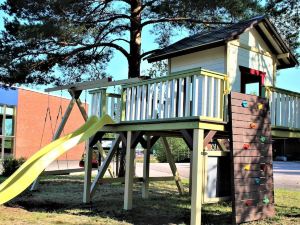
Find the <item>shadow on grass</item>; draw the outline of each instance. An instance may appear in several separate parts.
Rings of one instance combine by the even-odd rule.
[[[23,208],[31,212],[55,213],[82,216],[95,217],[95,219],[106,218],[108,217],[120,222],[123,221],[134,224],[189,224],[190,218],[190,197],[186,195],[179,197],[175,184],[171,182],[156,183],[150,184],[150,198],[146,200],[141,198],[141,184],[134,184],[133,201],[133,209],[129,211],[123,211],[123,200],[124,186],[119,184],[103,185],[98,188],[91,204],[82,204],[82,199],[83,181],[77,177],[65,176],[53,177],[42,180],[40,186],[39,191],[35,192],[26,191],[20,196],[5,206],[12,207]],[[220,220],[224,224],[231,224],[231,205],[227,203],[212,205],[208,205],[203,208],[203,224],[220,224]]]

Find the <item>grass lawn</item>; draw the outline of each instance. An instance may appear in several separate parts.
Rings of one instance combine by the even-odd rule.
[[[82,204],[83,176],[55,176],[42,178],[40,187],[40,191],[32,192],[27,191],[12,201],[0,207],[0,224],[41,224],[45,225],[52,224],[113,224],[189,224],[190,208],[190,198],[187,196],[179,196],[177,192],[176,185],[172,182],[163,182],[150,184],[150,199],[144,201],[141,197],[141,184],[134,184],[133,210],[127,212],[122,210],[123,202],[123,185],[107,185],[99,186],[93,200],[93,203],[89,205]],[[276,208],[276,217],[262,221],[249,223],[247,224],[256,225],[276,224],[289,225],[300,225],[300,191],[291,191],[278,189],[275,190]],[[203,224],[231,224],[231,203],[223,203],[221,204],[215,204],[205,205],[203,209]],[[0,183],[5,179],[0,177]]]

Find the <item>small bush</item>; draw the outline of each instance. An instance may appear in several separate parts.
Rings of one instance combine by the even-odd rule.
[[[167,138],[168,143],[172,152],[175,162],[185,162],[185,161],[189,162],[190,155],[190,151],[188,147],[183,140],[184,139],[178,138]],[[158,161],[162,163],[167,162],[166,154],[163,146],[161,142],[161,140],[160,140],[154,145],[153,150],[154,155]]]
[[[5,158],[4,159],[2,162],[2,176],[6,176],[7,177],[13,174],[25,161],[25,159],[23,158],[16,159],[13,157],[10,156]]]

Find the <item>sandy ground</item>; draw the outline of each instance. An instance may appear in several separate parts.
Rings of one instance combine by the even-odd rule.
[[[300,191],[300,162],[282,162],[274,161],[274,167],[273,165],[274,175],[274,182],[275,188],[282,188],[287,189],[296,190]],[[150,176],[171,176],[171,171],[169,165],[166,163],[151,163],[150,168]],[[71,169],[78,168],[78,161],[68,161],[70,162],[63,161],[55,162],[50,165],[46,170],[68,169],[67,168]],[[185,178],[188,178],[190,169],[189,167],[189,163],[178,163],[177,166],[180,175]],[[142,172],[143,164],[138,162],[136,165],[136,176],[142,176]],[[96,171],[93,172],[96,173]]]

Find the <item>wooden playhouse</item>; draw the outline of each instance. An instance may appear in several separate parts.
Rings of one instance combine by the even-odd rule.
[[[90,202],[99,183],[125,182],[124,201],[124,210],[132,210],[132,182],[142,182],[142,197],[149,198],[149,182],[157,181],[174,180],[181,194],[183,189],[166,137],[182,137],[191,150],[190,175],[191,207],[191,225],[201,224],[201,207],[203,203],[222,201],[231,198],[233,202],[233,223],[239,223],[263,218],[274,215],[273,175],[272,170],[272,139],[279,137],[300,138],[300,94],[276,88],[275,83],[277,70],[296,66],[298,62],[269,20],[264,17],[257,17],[223,28],[204,32],[181,40],[155,53],[147,59],[151,62],[167,59],[169,67],[169,76],[150,79],[135,78],[122,81],[112,81],[108,79],[52,88],[47,91],[68,89],[73,98],[58,132],[62,129],[73,106],[78,105],[85,119],[88,117],[82,106],[79,97],[82,91],[89,89],[92,96],[92,114],[100,117],[108,113],[117,123],[113,125],[107,125],[90,140],[85,165],[85,181],[83,201]],[[162,139],[173,175],[169,177],[149,177],[149,156],[151,148],[158,139]],[[104,159],[95,179],[91,183],[91,148],[97,145]],[[134,177],[134,164],[135,148],[139,142],[145,150],[144,157],[143,177]],[[118,156],[118,177],[104,178],[105,171],[107,170],[114,155]],[[106,133],[113,133],[117,136],[106,155],[101,146],[101,140]],[[205,147],[213,142],[217,147],[212,150]]]

